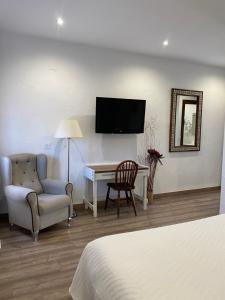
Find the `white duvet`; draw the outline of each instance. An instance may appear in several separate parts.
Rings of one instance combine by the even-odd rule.
[[[96,240],[88,244],[84,250],[70,288],[70,293],[73,299],[78,300],[179,300],[221,300],[225,299],[225,215],[218,216],[192,222],[152,229],[104,237]]]

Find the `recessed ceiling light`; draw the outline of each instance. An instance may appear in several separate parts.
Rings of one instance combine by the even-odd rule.
[[[64,20],[60,17],[57,18],[57,23],[59,26],[63,26],[64,22]]]
[[[170,41],[166,40],[163,42],[163,46],[168,46],[169,42]]]

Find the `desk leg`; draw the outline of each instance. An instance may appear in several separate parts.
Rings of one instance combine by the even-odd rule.
[[[97,217],[97,181],[93,181],[93,216],[96,217]]]
[[[148,199],[147,198],[147,175],[145,176],[143,176],[143,209],[146,210],[147,208]]]
[[[87,202],[88,198],[88,194],[89,188],[88,190],[89,185],[89,181],[87,178],[85,181],[85,192],[84,201],[85,209],[88,209],[88,203]]]

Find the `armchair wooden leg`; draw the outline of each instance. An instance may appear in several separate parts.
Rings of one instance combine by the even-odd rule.
[[[38,239],[39,231],[35,231],[37,232],[32,232],[33,240],[34,242],[38,242]]]
[[[120,213],[120,191],[118,191],[118,197],[116,201],[117,201],[117,216],[119,219]]]
[[[110,187],[108,187],[106,198],[105,203],[105,209],[107,209],[108,205],[109,198],[110,192]]]
[[[12,223],[10,223],[9,226],[10,231],[14,230],[13,229],[14,224]]]
[[[77,213],[76,213],[75,209],[73,209],[72,218],[76,218],[77,217]]]
[[[136,206],[135,203],[133,195],[131,190],[130,189],[130,193],[132,205],[134,210],[135,216],[137,216]]]
[[[70,216],[67,221],[67,223],[68,229],[71,225],[71,222],[72,218]]]

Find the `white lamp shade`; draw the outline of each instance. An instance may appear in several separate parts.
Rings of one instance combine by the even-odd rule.
[[[57,129],[54,136],[56,138],[74,138],[83,137],[79,124],[77,120],[72,120],[69,119],[65,120],[61,120]]]

